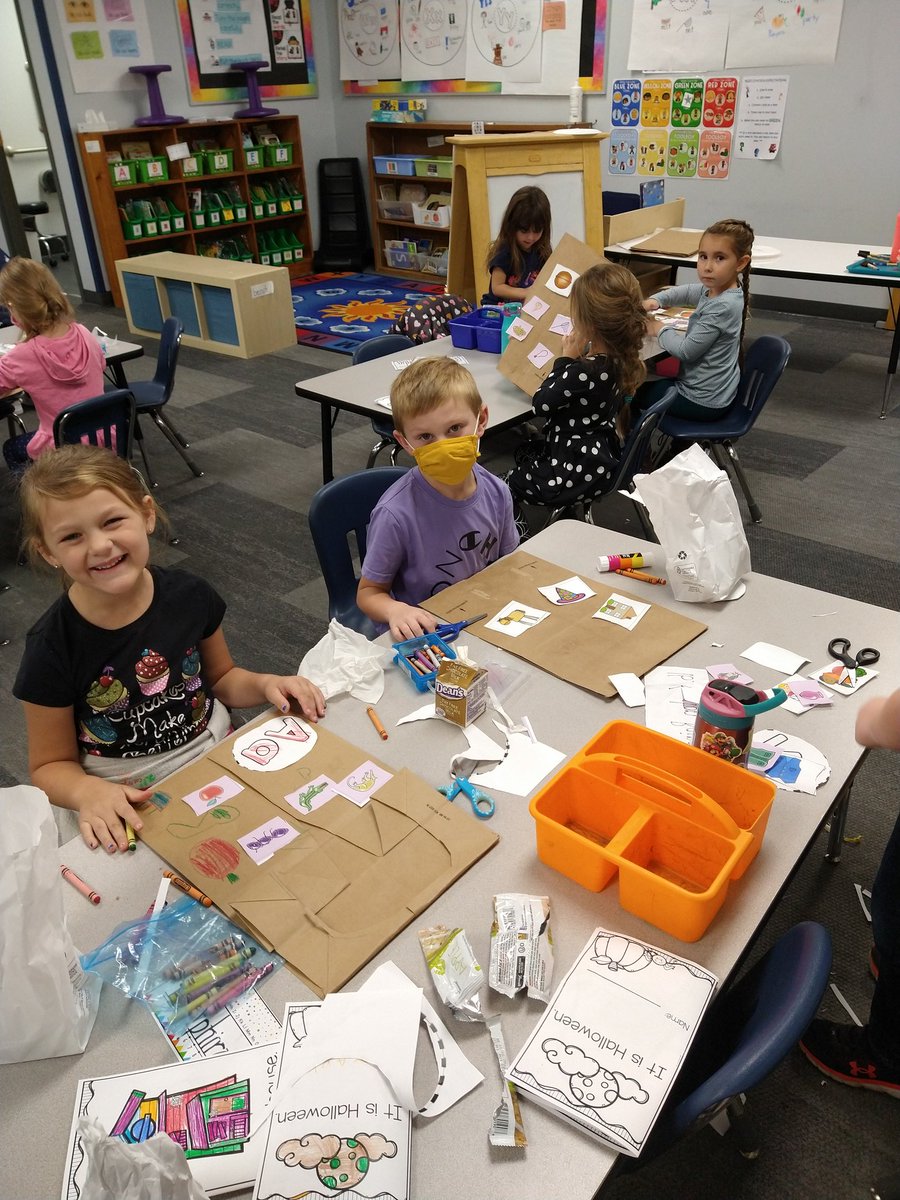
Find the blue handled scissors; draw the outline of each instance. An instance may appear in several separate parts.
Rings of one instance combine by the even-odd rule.
[[[854,655],[850,653],[850,640],[841,636],[830,640],[828,647],[829,654],[840,661],[849,669],[854,670],[859,667],[869,666],[879,661],[881,653],[875,648],[863,648]]]
[[[472,784],[468,778],[458,776],[454,776],[452,784],[436,789],[451,801],[462,792],[469,800],[475,816],[481,819],[488,819],[494,815],[495,809],[494,801],[486,794]]]
[[[466,620],[458,622],[441,624],[435,630],[436,635],[446,642],[450,642],[456,638],[461,630],[477,622],[486,618],[488,614],[486,612],[472,617]]]

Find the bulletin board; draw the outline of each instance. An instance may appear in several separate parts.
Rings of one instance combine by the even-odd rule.
[[[587,92],[604,93],[606,89],[605,67],[608,11],[608,0],[552,0],[541,4],[544,34],[558,38],[560,45],[573,47],[571,61],[554,53],[549,58],[553,75],[534,83],[518,83],[514,81],[471,81],[461,77],[453,79],[442,78],[369,80],[345,79],[343,85],[345,94],[374,96],[420,94],[566,95],[576,82]],[[404,9],[418,0],[399,0],[401,35]],[[562,40],[556,21],[565,21],[569,36]],[[390,0],[390,10],[393,15],[393,0]],[[339,0],[349,4],[352,0]],[[543,62],[548,67],[548,57]]]
[[[230,0],[226,6],[206,0],[178,0],[178,9],[191,104],[201,104],[238,102],[246,98],[246,77],[244,72],[229,70],[229,64],[238,61],[266,61],[270,67],[258,73],[260,95],[264,99],[318,96],[313,49],[310,0]]]

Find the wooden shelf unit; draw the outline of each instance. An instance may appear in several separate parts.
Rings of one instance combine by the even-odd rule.
[[[445,141],[448,136],[471,133],[471,122],[426,122],[403,124],[367,122],[367,149],[370,213],[375,269],[386,274],[433,282],[447,278],[436,274],[394,267],[387,260],[384,243],[386,239],[404,238],[408,240],[431,238],[435,249],[449,245],[450,228],[417,225],[409,221],[392,219],[378,215],[379,185],[390,182],[399,188],[403,183],[424,184],[430,195],[437,193],[452,193],[452,179],[375,173],[374,157],[389,157],[400,154],[429,158],[452,158],[452,146]],[[485,130],[493,134],[524,133],[557,129],[559,124],[532,124],[488,123]]]
[[[297,117],[281,114],[263,118],[197,120],[164,127],[139,127],[78,133],[82,161],[107,275],[115,304],[122,308],[123,298],[115,263],[120,260],[161,250],[198,255],[200,246],[224,237],[232,230],[246,239],[255,263],[260,263],[259,231],[285,230],[303,245],[303,259],[286,265],[292,279],[311,274],[313,255],[300,129]],[[126,240],[119,210],[121,199],[162,196],[186,216],[184,231]],[[189,194],[197,186],[205,189],[235,180],[243,200],[248,203],[248,219],[197,229],[191,228]],[[154,154],[167,159],[169,180],[114,186],[108,167],[110,155],[118,155],[124,142],[148,141]],[[193,150],[196,140],[210,141],[233,154],[232,170],[184,177],[180,160],[168,162],[166,148],[185,141]],[[285,176],[303,199],[302,211],[253,218],[249,188],[252,181],[270,179]],[[243,146],[243,132],[264,125],[291,147],[291,163],[251,169],[246,168]]]

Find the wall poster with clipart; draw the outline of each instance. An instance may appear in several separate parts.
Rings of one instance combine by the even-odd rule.
[[[266,61],[270,66],[257,74],[263,101],[279,98],[314,97],[318,94],[313,50],[310,0],[195,0],[177,0],[191,104],[227,103],[242,100],[246,94],[246,75],[230,65],[239,61]]]

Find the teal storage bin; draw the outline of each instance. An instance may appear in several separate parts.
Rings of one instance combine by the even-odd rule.
[[[170,279],[165,279],[162,284],[166,289],[171,315],[178,317],[183,323],[185,333],[197,337],[201,336],[199,318],[193,292],[193,287],[190,282]]]
[[[232,294],[230,289],[209,285],[198,285],[205,315],[209,338],[214,341],[235,345],[240,344],[235,318]]]
[[[133,323],[137,328],[152,330],[160,330],[163,322],[155,279],[150,276],[123,271],[122,276],[123,287],[127,297]]]

